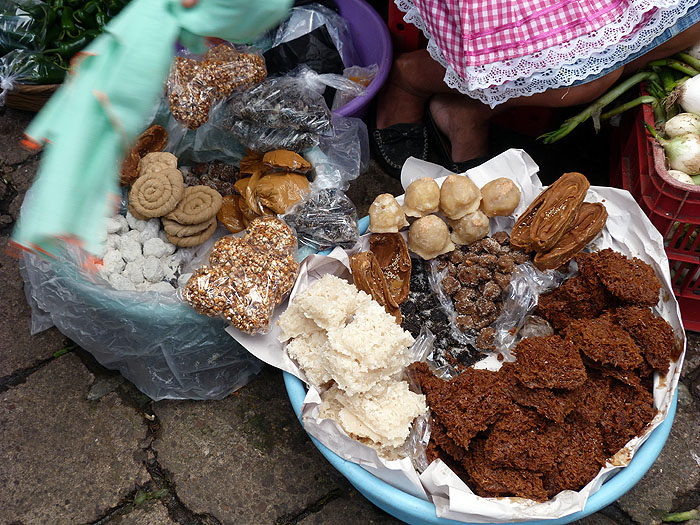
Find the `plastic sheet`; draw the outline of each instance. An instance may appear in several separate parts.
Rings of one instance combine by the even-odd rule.
[[[26,253],[20,263],[20,269],[25,282],[25,290],[32,309],[32,334],[54,325],[64,334],[90,353],[105,367],[118,370],[151,399],[221,399],[248,383],[262,368],[263,363],[252,356],[225,332],[226,322],[201,316],[175,298],[152,292],[130,292],[113,290],[93,275],[83,270],[75,257],[67,255],[53,261]]]
[[[258,45],[266,45],[265,49],[273,48],[283,43],[292,41],[310,33],[319,28],[325,28],[342,59],[343,64],[351,66],[359,63],[349,27],[345,19],[340,15],[329,8],[318,3],[311,3],[307,5],[292,8],[289,16],[277,29],[270,32],[264,37]],[[312,68],[318,72],[322,71]],[[336,73],[341,73],[339,69]]]

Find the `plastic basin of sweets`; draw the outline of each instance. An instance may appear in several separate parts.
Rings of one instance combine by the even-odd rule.
[[[478,525],[470,523],[438,518],[433,504],[397,489],[376,477],[358,465],[342,458],[331,451],[311,436],[313,443],[330,463],[366,498],[381,509],[404,522],[412,524],[459,525]],[[573,522],[594,513],[612,503],[628,491],[641,479],[658,457],[670,432],[676,410],[677,392],[670,406],[668,415],[662,424],[657,427],[636,453],[628,466],[619,470],[615,475],[606,481],[596,493],[589,497],[583,510],[558,519],[518,522],[522,525],[546,524],[559,525]],[[306,395],[306,388],[303,382],[291,374],[284,372],[284,378],[286,389],[295,413],[300,418],[303,401]],[[369,223],[368,216],[358,221],[361,234],[367,230]]]

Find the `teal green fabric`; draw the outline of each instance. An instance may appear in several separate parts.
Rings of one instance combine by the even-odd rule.
[[[194,8],[184,9],[178,0],[134,0],[107,26],[106,31],[89,45],[78,59],[75,70],[32,122],[26,132],[27,136],[45,146],[38,174],[13,234],[14,242],[38,252],[55,253],[65,237],[79,242],[89,251],[98,252],[104,232],[104,220],[113,214],[118,200],[118,171],[126,149],[147,124],[146,120],[160,96],[173,58],[175,41],[183,30],[195,35],[217,37],[236,42],[246,42],[279,22],[291,7],[291,0],[200,0]]]

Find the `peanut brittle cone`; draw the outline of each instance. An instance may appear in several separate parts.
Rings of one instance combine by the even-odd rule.
[[[350,256],[350,265],[355,286],[359,289],[367,293],[389,313],[394,316],[399,324],[401,323],[401,313],[399,307],[393,299],[388,289],[386,280],[379,264],[376,258],[372,252],[361,252]]]
[[[549,251],[569,228],[575,218],[579,208],[584,199],[590,184],[584,175],[576,172],[570,172],[563,175],[548,188],[544,201],[533,218],[530,227],[531,248],[538,252],[544,252]]]
[[[406,242],[400,233],[387,233],[385,234],[371,234],[370,239],[370,252],[374,254],[385,278],[388,290],[396,304],[400,305],[408,299],[412,264]]]
[[[535,266],[540,270],[555,269],[568,262],[575,256],[602,231],[606,223],[608,214],[605,206],[601,203],[582,203],[570,229],[561,237],[551,250],[537,254],[534,259]]]
[[[531,240],[531,234],[530,230],[533,219],[543,204],[552,186],[550,186],[538,195],[516,221],[511,232],[510,243],[512,248],[519,249],[527,252],[532,251]]]

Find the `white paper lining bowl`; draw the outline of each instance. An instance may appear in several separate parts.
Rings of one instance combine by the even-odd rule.
[[[474,522],[456,521],[437,517],[435,506],[431,503],[406,493],[377,478],[357,464],[346,460],[334,453],[310,435],[314,444],[332,465],[348,479],[352,485],[370,501],[391,515],[407,523],[443,525]],[[544,524],[558,525],[573,522],[598,511],[616,500],[633,487],[643,476],[655,461],[662,449],[670,432],[676,410],[677,393],[669,406],[667,417],[649,436],[642,446],[636,452],[630,463],[604,482],[598,491],[589,497],[583,510],[560,518],[518,522],[525,525]],[[301,422],[301,411],[306,392],[306,388],[303,382],[291,374],[284,372],[285,385],[294,410]],[[370,221],[366,216],[359,223],[360,232],[365,233]]]

